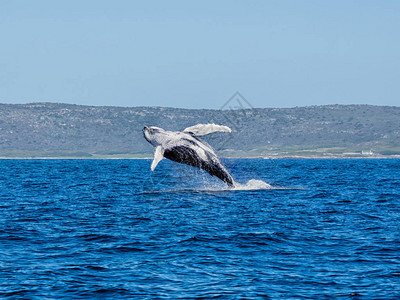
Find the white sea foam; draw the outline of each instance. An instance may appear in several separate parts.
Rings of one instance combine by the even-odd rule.
[[[271,185],[261,180],[253,179],[248,180],[247,183],[240,183],[235,181],[234,186],[230,187],[221,181],[217,181],[212,178],[209,178],[209,176],[204,176],[202,179],[200,178],[197,186],[184,186],[186,185],[177,186],[174,188],[167,187],[167,189],[145,191],[145,193],[166,193],[192,193],[190,192],[198,193],[212,193],[227,192],[242,191],[265,190],[274,190],[289,189],[284,187]]]
[[[201,188],[196,191],[201,192],[213,192],[234,191],[246,191],[257,190],[261,190],[282,189],[278,187],[275,187],[261,180],[252,179],[247,182],[248,183],[243,184],[236,182],[235,182],[233,187],[229,187],[225,184],[221,183],[218,182],[217,184],[208,182],[204,188],[204,189]]]
[[[261,180],[251,179],[245,184],[235,183],[235,186],[230,190],[259,190],[274,189],[274,187],[267,183]]]

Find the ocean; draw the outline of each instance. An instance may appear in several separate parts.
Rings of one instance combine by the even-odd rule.
[[[400,160],[396,159],[273,159],[227,159],[222,161],[240,185],[234,190],[227,189],[221,181],[198,169],[164,160],[159,164],[154,172],[150,171],[151,160],[0,160],[0,299],[85,299],[100,298],[125,299],[400,299]]]

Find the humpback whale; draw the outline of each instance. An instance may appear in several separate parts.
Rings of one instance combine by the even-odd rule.
[[[197,137],[202,136],[215,132],[231,132],[230,127],[214,124],[199,124],[186,128],[182,132],[168,131],[158,127],[144,127],[143,133],[146,140],[155,147],[154,158],[150,168],[153,172],[157,165],[164,157],[173,161],[196,167],[204,170],[213,176],[217,177],[226,183],[230,187],[234,187],[234,179],[229,173],[220,161],[211,146]]]

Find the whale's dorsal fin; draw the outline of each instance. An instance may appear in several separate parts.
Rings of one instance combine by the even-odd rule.
[[[221,125],[211,124],[196,124],[198,125],[191,126],[183,130],[183,132],[187,133],[191,133],[196,136],[201,136],[216,132],[226,132],[231,133],[232,131],[229,127]]]
[[[155,149],[153,163],[152,161],[151,167],[151,171],[155,171],[154,170],[159,162],[164,158],[164,150],[161,146],[157,146]]]

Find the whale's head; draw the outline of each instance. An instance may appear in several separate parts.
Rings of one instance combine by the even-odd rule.
[[[153,127],[155,126],[149,127],[145,126],[143,129],[143,133],[146,140],[154,146],[157,147],[155,146],[161,145],[163,141],[164,141],[167,134],[167,133],[164,129],[157,127]]]

